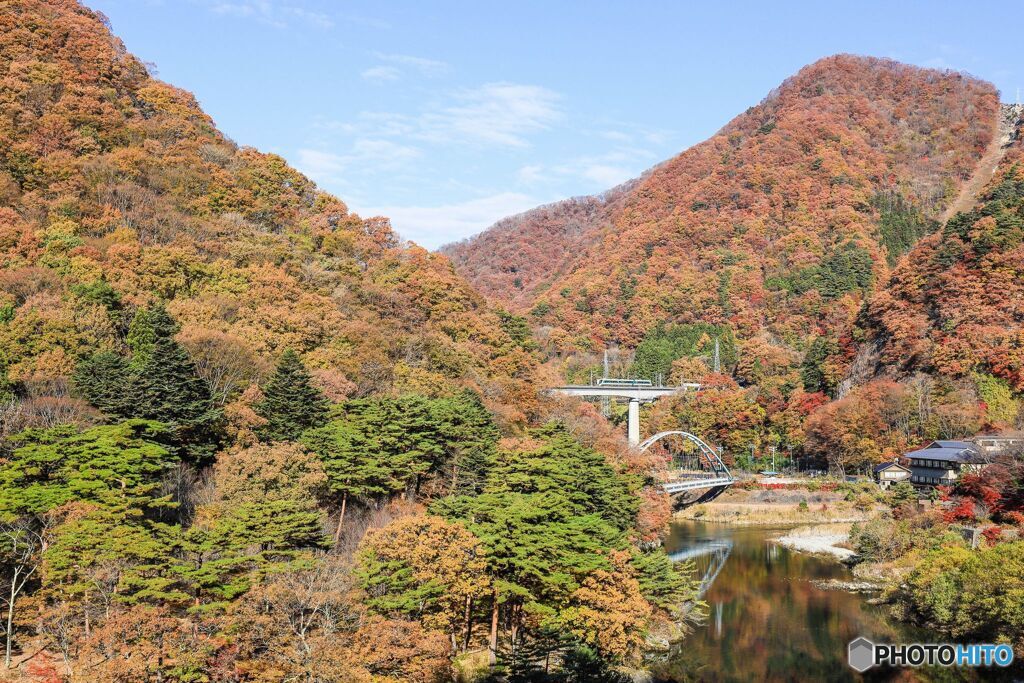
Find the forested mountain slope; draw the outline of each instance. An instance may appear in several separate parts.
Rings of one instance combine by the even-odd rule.
[[[1024,256],[1024,141],[1021,134],[1020,108],[1006,108],[1015,125],[1011,144],[995,175],[979,195],[977,205],[950,218],[941,231],[922,240],[895,269],[887,283],[868,301],[864,325],[869,342],[877,346],[881,367],[898,376],[920,371],[957,379],[979,373],[997,378],[987,402],[992,402],[999,384],[1018,393],[1024,392]]]
[[[610,226],[637,181],[633,180],[611,189],[599,196],[577,197],[546,205],[503,219],[475,237],[442,247],[440,251],[450,258],[461,275],[473,283],[474,288],[485,296],[519,310],[528,308],[537,295],[565,274],[600,237],[603,229]]]
[[[696,596],[693,576],[652,544],[670,516],[668,498],[652,487],[653,459],[630,451],[594,408],[538,396],[544,383],[536,343],[523,319],[487,305],[442,257],[399,241],[384,218],[361,219],[275,156],[239,147],[222,135],[190,94],[154,79],[111,33],[104,18],[72,0],[0,0],[0,569],[5,679],[32,681],[282,681],[389,683],[450,681],[458,657],[487,651],[513,677],[535,660],[577,662],[598,677],[614,663],[639,663],[649,642],[677,637]]]
[[[724,323],[748,339],[763,330],[784,347],[799,349],[821,330],[845,325],[899,255],[936,227],[932,220],[952,201],[994,136],[999,101],[993,86],[962,74],[922,69],[880,59],[841,55],[810,64],[707,141],[660,165],[629,190],[620,207],[601,222],[600,232],[528,306],[513,287],[491,295],[530,311],[535,324],[552,327],[564,350],[616,342],[632,347],[658,323]],[[456,263],[472,282],[486,282],[485,291],[492,294],[495,266],[489,255],[510,248],[499,241],[538,245],[557,229],[536,221],[525,223],[518,232],[492,229],[457,250]]]
[[[362,219],[278,158],[225,139],[189,93],[157,80],[110,34],[101,17],[69,0],[0,2],[0,368],[0,381],[16,385],[21,396],[65,398],[65,383],[78,359],[94,351],[123,349],[127,325],[135,308],[162,299],[183,327],[180,338],[203,368],[230,363],[215,379],[222,402],[264,375],[284,348],[297,350],[333,399],[414,390],[444,395],[463,385],[473,387],[510,420],[523,420],[534,404],[529,382],[536,363],[502,327],[502,321],[454,272],[446,259],[400,243],[385,218]]]

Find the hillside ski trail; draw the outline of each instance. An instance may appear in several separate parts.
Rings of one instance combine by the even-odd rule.
[[[961,189],[955,201],[945,210],[940,218],[941,224],[945,223],[959,212],[970,211],[978,201],[978,196],[992,178],[1011,144],[1014,132],[1024,112],[1024,105],[1017,104],[1011,105],[1000,105],[1000,109],[996,124],[996,134],[979,162],[973,175]]]

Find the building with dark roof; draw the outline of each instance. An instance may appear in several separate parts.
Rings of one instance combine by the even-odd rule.
[[[910,482],[917,486],[925,486],[952,485],[963,471],[978,471],[989,463],[989,458],[976,444],[966,441],[941,440],[933,442],[924,448],[904,454],[904,461],[909,465],[911,472]]]

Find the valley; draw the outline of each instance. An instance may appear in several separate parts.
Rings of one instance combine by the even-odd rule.
[[[106,16],[77,0],[0,0],[0,600],[4,658],[0,679],[23,683],[271,683],[640,683],[706,680],[859,680],[847,663],[848,641],[1001,643],[1024,658],[1024,112],[978,76],[869,56],[836,53],[810,62],[698,144],[601,193],[557,201],[500,220],[474,237],[431,251],[403,238],[386,216],[363,216],[285,159],[232,140],[196,98],[127,50]],[[315,117],[311,135],[367,134],[353,153],[298,149],[295,156],[364,203],[371,183],[408,195],[412,164],[434,176],[436,145],[462,160],[468,146],[498,145],[522,163],[538,153],[528,135],[555,137],[575,105],[546,90],[492,79],[478,90],[437,85],[454,70],[444,62],[374,48],[356,56],[376,66],[324,79],[319,94],[357,82],[394,104],[431,93],[416,115],[360,110],[341,122]],[[324,31],[358,18],[270,2],[172,7],[173,11],[247,21],[278,37],[302,22]],[[975,680],[1020,670],[916,669],[875,671],[884,680]],[[287,94],[259,93],[246,116],[319,106]],[[296,80],[321,76],[282,47],[279,67]],[[567,171],[527,164],[516,182],[549,182]],[[165,11],[168,5],[143,3],[133,13]],[[438,176],[437,192],[460,183]]]

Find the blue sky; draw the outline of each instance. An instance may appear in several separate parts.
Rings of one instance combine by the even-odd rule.
[[[474,234],[504,216],[565,197],[601,192],[704,139],[804,65],[831,54],[845,52],[883,56],[919,65],[962,70],[994,82],[1009,102],[1024,88],[1024,57],[1019,33],[1024,25],[1024,4],[1013,2],[866,2],[750,3],[489,1],[169,0],[85,0],[106,15],[131,52],[155,66],[160,78],[192,91],[226,134],[239,143],[278,153],[362,215],[388,215],[401,235],[431,248]]]

